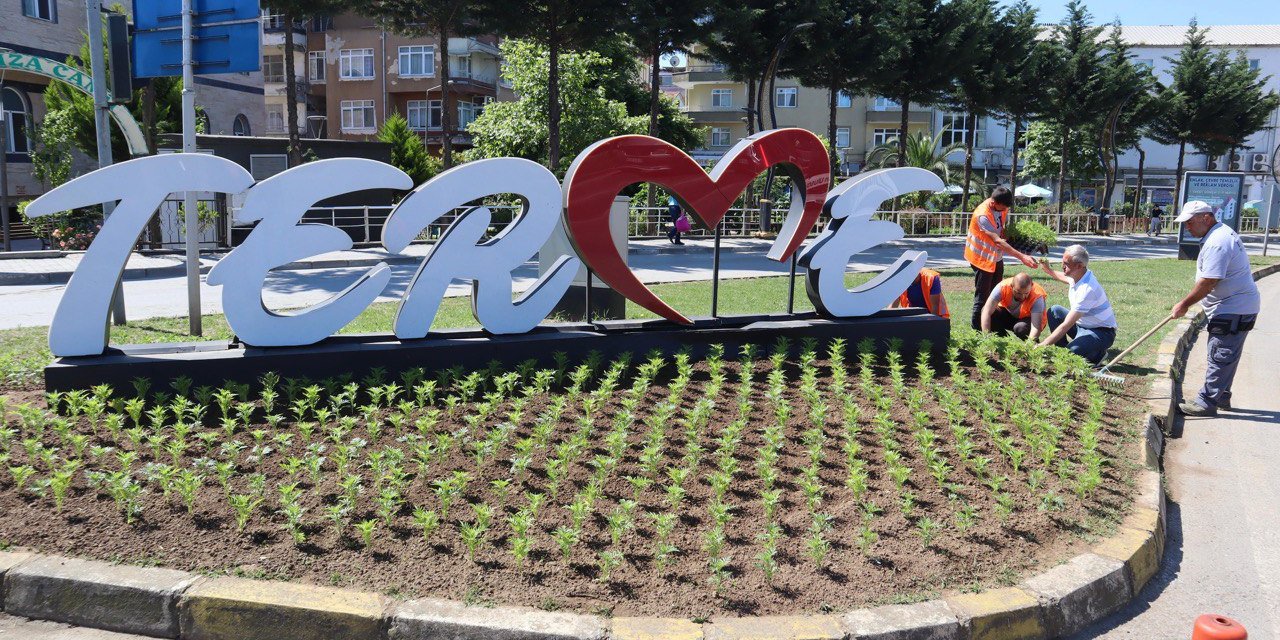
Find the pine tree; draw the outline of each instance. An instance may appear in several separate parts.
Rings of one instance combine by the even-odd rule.
[[[900,105],[901,111],[898,141],[900,163],[905,161],[910,108],[912,104],[933,105],[942,103],[953,87],[955,79],[963,70],[968,68],[975,43],[971,41],[973,3],[960,1],[945,3],[941,0],[887,0],[884,22],[880,28],[890,36],[870,81],[870,88],[880,95],[894,100]]]
[[[412,130],[404,117],[397,113],[392,113],[384,122],[378,133],[378,140],[391,146],[391,164],[403,171],[411,177],[415,185],[421,185],[441,171],[441,162],[429,153],[420,135]]]
[[[1007,68],[997,110],[1013,127],[1014,139],[1009,180],[1009,189],[1017,189],[1020,148],[1024,132],[1023,125],[1045,111],[1049,82],[1057,73],[1054,65],[1057,60],[1051,44],[1035,37],[1039,30],[1036,22],[1037,10],[1024,0],[1011,7],[1005,15],[1006,32],[1010,34],[1010,46],[1001,52]],[[1024,38],[1027,33],[1031,34],[1030,43]]]

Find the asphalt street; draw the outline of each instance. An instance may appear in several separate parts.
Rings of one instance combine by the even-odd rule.
[[[1206,612],[1228,616],[1243,624],[1252,640],[1280,640],[1280,463],[1280,395],[1276,391],[1276,366],[1280,361],[1280,275],[1260,280],[1263,303],[1256,328],[1249,334],[1233,390],[1232,409],[1212,418],[1187,418],[1174,427],[1173,437],[1166,443],[1165,468],[1168,498],[1168,533],[1163,568],[1128,607],[1077,636],[1077,640],[1089,638],[1158,640],[1190,638],[1194,618]],[[1188,364],[1183,396],[1193,396],[1203,382],[1206,358],[1205,337],[1202,331]]]
[[[366,271],[368,267],[334,268],[272,272],[263,291],[264,303],[271,309],[297,308],[316,304],[341,291]],[[0,286],[0,328],[49,325],[66,285],[42,284],[32,285]],[[175,276],[125,281],[124,287],[128,319],[138,319],[187,315],[185,277]],[[636,254],[629,257],[632,268],[644,283],[654,283],[710,280],[712,275],[712,255],[704,251],[685,254]],[[761,252],[724,252],[721,259],[721,277],[727,279],[786,274],[789,265],[771,261]],[[1112,245],[1090,247],[1091,256],[1102,260],[1176,257],[1176,245]],[[901,247],[880,246],[853,256],[848,267],[851,272],[877,271],[888,266],[905,250]],[[401,297],[417,268],[414,264],[391,264],[393,276],[379,301],[393,301]],[[927,246],[929,265],[936,268],[964,266],[962,245],[952,247]],[[221,287],[207,286],[202,279],[201,297],[203,313],[221,313]],[[527,263],[515,272],[515,292],[525,291],[537,278],[537,261]],[[448,295],[468,295],[470,286],[455,281]]]

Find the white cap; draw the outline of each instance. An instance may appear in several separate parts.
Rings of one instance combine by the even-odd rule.
[[[1213,209],[1208,203],[1198,200],[1193,200],[1184,203],[1180,213],[1174,221],[1178,223],[1186,222],[1196,215],[1203,213],[1213,213]]]

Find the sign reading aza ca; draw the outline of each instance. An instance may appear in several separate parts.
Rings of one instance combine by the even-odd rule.
[[[667,188],[693,217],[709,227],[716,226],[753,178],[772,166],[793,179],[792,205],[767,257],[783,262],[799,250],[811,300],[819,311],[831,317],[865,317],[885,307],[914,281],[928,254],[905,251],[888,270],[851,291],[844,286],[844,273],[851,255],[905,235],[896,223],[870,220],[880,202],[912,191],[942,189],[942,180],[929,171],[909,167],[866,172],[831,189],[827,151],[815,135],[802,129],[778,129],[750,136],[733,147],[709,174],[677,147],[648,136],[622,136],[599,141],[578,154],[562,184],[543,165],[517,158],[484,159],[456,167],[415,188],[397,204],[384,225],[382,244],[391,252],[400,252],[425,228],[457,208],[495,194],[515,194],[522,200],[521,212],[497,236],[482,242],[492,214],[483,206],[470,208],[452,223],[423,260],[405,292],[394,321],[394,334],[401,339],[424,338],[452,279],[471,281],[474,316],[493,334],[525,333],[541,322],[564,295],[582,263],[626,298],[674,322],[690,323],[635,277],[609,235],[609,210],[615,196],[629,185],[647,182]],[[39,216],[110,201],[120,201],[68,283],[50,329],[49,344],[54,356],[100,355],[107,345],[110,298],[130,253],[150,217],[170,193],[192,191],[247,194],[240,217],[259,222],[246,239],[209,271],[208,284],[221,286],[224,313],[232,330],[245,344],[262,347],[307,345],[327,338],[356,317],[387,287],[391,273],[386,263],[378,263],[323,303],[284,314],[267,308],[261,298],[265,277],[275,267],[320,253],[351,248],[351,238],[335,226],[299,222],[313,203],[345,193],[373,189],[410,190],[413,182],[402,170],[377,161],[349,158],[317,161],[298,166],[255,184],[248,171],[228,160],[203,154],[170,154],[136,159],[89,173],[53,190],[29,204],[26,215]],[[559,256],[531,288],[513,301],[512,271],[536,255],[561,223],[575,252]],[[806,247],[800,247],[825,209],[831,219],[821,234]]]

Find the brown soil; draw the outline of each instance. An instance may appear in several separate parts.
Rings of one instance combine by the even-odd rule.
[[[44,552],[377,591],[400,597],[431,597],[625,615],[706,616],[722,613],[752,615],[829,611],[933,596],[943,591],[1011,583],[1034,568],[1049,566],[1080,551],[1091,534],[1103,531],[1128,507],[1132,471],[1125,446],[1131,391],[1110,393],[1098,450],[1108,459],[1101,488],[1082,501],[1052,467],[1046,470],[1043,487],[1034,495],[1027,485],[1030,470],[1043,469],[1033,452],[1016,472],[977,422],[975,394],[964,394],[977,455],[992,458],[987,475],[1009,476],[1004,489],[1017,504],[1011,519],[1001,524],[992,491],[962,462],[933,387],[926,388],[924,404],[942,456],[951,465],[949,498],[924,464],[903,397],[892,402],[893,435],[911,473],[907,486],[919,502],[909,518],[900,511],[900,491],[887,472],[882,444],[871,423],[877,409],[860,389],[856,364],[849,362],[848,388],[862,412],[857,437],[869,479],[866,497],[884,510],[868,522],[879,538],[864,556],[857,543],[865,512],[847,490],[842,407],[831,395],[828,362],[817,360],[822,393],[828,406],[818,475],[826,493],[816,510],[834,517],[827,539],[832,547],[820,566],[805,553],[811,520],[799,479],[810,462],[802,434],[812,426],[794,357],[786,364],[785,396],[793,407],[777,466],[782,501],[774,518],[784,529],[777,554],[778,570],[770,584],[757,564],[765,523],[757,461],[774,409],[766,395],[769,360],[755,360],[751,416],[733,456],[739,463],[724,501],[735,508],[725,528],[728,581],[717,594],[705,549],[718,438],[737,416],[738,362],[725,360],[726,380],[708,424],[700,430],[701,460],[684,484],[687,494],[669,541],[679,550],[665,569],[655,567],[655,524],[645,513],[668,513],[663,472],[652,486],[636,492],[625,476],[646,476],[640,459],[655,404],[667,398],[673,366],[668,363],[637,405],[622,458],[608,477],[567,563],[550,532],[571,521],[568,505],[592,476],[591,459],[606,453],[608,434],[636,368],[634,363],[594,422],[590,449],[574,458],[556,496],[548,496],[531,529],[532,552],[522,569],[511,553],[513,531],[506,518],[525,505],[524,488],[546,493],[548,457],[579,428],[580,403],[570,403],[544,447],[535,447],[528,470],[501,499],[490,481],[512,477],[513,442],[530,435],[550,395],[533,396],[514,432],[491,457],[478,464],[469,446],[457,446],[420,477],[411,443],[420,409],[413,409],[402,433],[385,420],[394,409],[379,410],[382,432],[374,440],[361,417],[345,441],[357,436],[370,442],[350,465],[364,476],[364,488],[347,523],[378,519],[370,550],[362,547],[357,529],[348,523],[339,536],[323,515],[342,493],[334,467],[334,446],[321,426],[311,438],[326,445],[323,473],[314,487],[305,470],[289,477],[281,463],[308,450],[292,419],[279,426],[295,436],[259,464],[247,459],[254,429],[266,429],[260,409],[250,430],[241,426],[231,438],[249,446],[238,455],[231,493],[250,493],[249,474],[266,474],[265,499],[243,532],[237,532],[228,500],[209,467],[190,516],[176,493],[164,498],[159,481],[146,481],[143,466],[172,459],[76,418],[69,433],[87,434],[90,444],[138,451],[132,474],[146,487],[140,521],[129,526],[106,489],[91,487],[85,470],[118,470],[115,452],[96,458],[87,452],[60,513],[55,511],[49,486],[38,497],[31,489],[62,464],[28,457],[27,432],[12,407],[40,399],[41,389],[10,390],[9,427],[15,430],[5,468],[31,463],[38,470],[20,494],[9,471],[0,476],[0,541]],[[404,502],[386,527],[377,513],[368,453],[385,448],[404,450]],[[471,475],[467,488],[428,543],[414,524],[414,507],[440,510],[440,500],[428,484],[459,469]],[[306,542],[296,546],[284,526],[276,485],[299,482]],[[473,522],[472,502],[494,506],[494,519],[473,562],[460,538],[461,522]],[[667,426],[660,468],[679,467],[689,448],[683,424],[675,418]],[[626,497],[637,500],[635,526],[613,547],[605,518]],[[216,432],[211,449],[194,437],[180,464],[186,468],[203,455],[220,460],[223,431],[209,416],[193,433]],[[462,416],[475,410],[471,402],[449,417],[443,412],[431,433],[453,433],[473,442]],[[677,416],[690,412],[708,383],[706,362],[698,362]],[[1060,456],[1078,464],[1078,424],[1063,425]],[[621,550],[623,559],[607,581],[598,580],[600,553]],[[70,458],[72,451],[51,423],[42,436],[43,444]],[[504,421],[510,398],[476,430],[482,437]],[[977,523],[962,532],[955,522],[964,502],[976,508]],[[917,532],[924,516],[942,525],[928,548]],[[1037,403],[1046,380],[1029,376],[1028,407]],[[1064,498],[1058,510],[1042,510],[1040,498],[1049,491]],[[1073,405],[1083,411],[1086,385],[1077,384]],[[1031,448],[1012,425],[1006,431],[1022,449]],[[952,380],[940,375],[933,385],[954,389]],[[1005,383],[1009,376],[998,367],[990,378]],[[892,394],[882,367],[876,379]],[[908,392],[920,383],[908,378]]]

